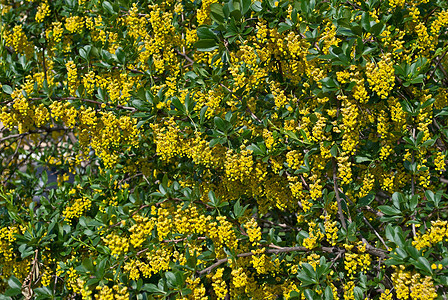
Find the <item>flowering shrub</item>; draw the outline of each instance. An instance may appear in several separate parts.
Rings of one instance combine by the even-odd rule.
[[[178,0],[106,1],[47,0],[1,1],[0,120],[0,287],[1,299],[349,299],[446,299],[448,292],[448,202],[446,177],[448,136],[448,1],[409,0],[325,1]]]

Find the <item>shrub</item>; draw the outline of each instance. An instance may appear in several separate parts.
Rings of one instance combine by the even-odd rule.
[[[445,299],[448,292],[448,241],[446,168],[448,135],[447,80],[447,2],[422,0],[315,1],[229,0],[176,1],[113,1],[58,0],[52,1],[1,1],[0,80],[1,128],[0,289],[6,298],[182,299]]]

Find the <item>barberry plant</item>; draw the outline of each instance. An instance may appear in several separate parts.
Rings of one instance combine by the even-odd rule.
[[[426,299],[445,299],[448,295],[448,156],[448,2],[444,0],[326,0],[197,0],[93,0],[0,0],[0,124],[0,299]]]

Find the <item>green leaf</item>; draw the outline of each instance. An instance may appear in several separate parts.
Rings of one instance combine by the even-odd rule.
[[[224,22],[224,18],[225,18],[222,5],[218,3],[212,3],[210,6],[210,15],[212,20],[219,24],[221,24]]]
[[[308,300],[316,300],[318,299],[317,294],[313,291],[309,289],[306,289],[304,292],[305,298]]]
[[[154,284],[144,284],[142,288],[143,291],[146,291],[150,293],[161,294],[165,294],[167,293],[163,290],[159,288]]]
[[[176,285],[176,277],[174,273],[169,271],[165,273],[165,276],[167,280],[168,285],[172,287],[175,287]]]
[[[197,34],[200,40],[218,40],[216,34],[207,26],[201,26],[197,28]]]
[[[185,113],[185,108],[184,103],[183,105],[177,97],[173,97],[171,100],[171,104],[179,111],[183,113]]]
[[[9,288],[11,289],[7,289],[4,293],[3,296],[7,296],[9,297],[16,296],[22,293],[21,288]],[[6,299],[10,299],[12,298],[8,298]]]
[[[355,300],[364,300],[365,298],[363,294],[363,292],[361,288],[357,286],[355,286],[353,291],[354,293]]]
[[[121,47],[118,47],[115,52],[115,56],[117,57],[117,61],[122,64],[126,63],[125,62],[125,53]]]
[[[395,192],[392,196],[393,203],[395,207],[399,210],[400,208],[400,203],[402,203],[406,202],[406,201],[403,194],[399,192]]]
[[[364,156],[356,156],[355,158],[355,162],[357,163],[370,162],[372,161],[372,159]]]
[[[374,37],[378,37],[384,30],[385,28],[385,24],[381,23],[378,23],[371,27],[370,32]]]
[[[295,291],[291,291],[289,296],[291,300],[292,299],[299,299],[300,295],[299,292]],[[332,300],[331,298],[330,300]]]
[[[355,36],[357,35],[353,33],[349,28],[340,27],[337,29],[337,33],[341,35],[348,36]]]
[[[115,13],[115,12],[111,3],[107,1],[104,1],[102,4],[102,6],[109,14],[114,15]]]
[[[17,289],[17,287],[20,291],[22,285],[20,281],[15,276],[11,276],[8,281],[8,285],[13,289]]]
[[[207,108],[208,110],[208,106],[205,106],[201,108],[200,113],[200,123],[203,124],[205,119]]]
[[[219,201],[214,192],[215,191],[209,191],[208,195],[210,202],[214,207],[218,207],[219,203]]]
[[[330,286],[327,286],[325,289],[324,294],[325,298],[323,299],[329,300],[333,300],[334,298],[332,290]]]
[[[252,6],[252,10],[255,12],[261,12],[263,10],[262,5],[263,4],[259,1],[254,1],[251,6]]]
[[[212,51],[219,48],[217,44],[215,39],[202,39],[204,40],[200,40],[195,43],[194,46],[199,51],[207,52]]]
[[[428,273],[432,274],[432,269],[430,264],[426,257],[419,257],[416,264],[416,267],[423,270],[428,272]]]
[[[217,129],[225,133],[230,129],[231,124],[228,122],[219,117],[216,116],[214,119],[214,122]]]
[[[362,207],[364,206],[368,206],[375,198],[375,193],[372,192],[367,195],[361,198],[358,202],[358,206]]]
[[[12,94],[13,90],[11,87],[11,86],[5,84],[3,85],[2,86],[2,90],[7,94]]]
[[[385,205],[380,205],[382,206],[378,206],[378,210],[379,208],[384,214],[389,215],[401,215],[401,211],[393,207]]]
[[[241,0],[241,11],[242,15],[244,15],[249,11],[251,4],[252,1],[250,0]]]

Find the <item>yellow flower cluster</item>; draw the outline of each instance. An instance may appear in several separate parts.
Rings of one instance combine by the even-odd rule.
[[[346,155],[348,156],[343,156],[337,157],[337,161],[339,177],[341,177],[344,184],[349,184],[352,180],[352,172],[351,167],[352,163],[349,160],[350,156]]]
[[[338,233],[337,222],[335,221],[330,221],[329,217],[327,216],[325,219],[324,225],[325,229],[326,237],[330,245],[334,246],[336,245],[336,241],[338,238]]]
[[[76,33],[81,34],[84,27],[84,24],[83,17],[77,16],[71,16],[65,19],[65,28],[71,33]]]
[[[190,278],[186,279],[187,288],[188,288],[193,292],[185,298],[192,300],[207,300],[208,298],[206,295],[206,290],[204,286],[201,282],[201,278],[198,277],[194,279]]]
[[[277,258],[273,261],[270,257],[263,253],[264,254],[258,255],[265,249],[261,249],[257,250],[252,250],[253,255],[251,259],[252,266],[254,267],[258,275],[259,274],[274,274],[279,271],[280,267],[280,263],[278,258]]]
[[[96,287],[97,292],[99,293],[94,296],[94,299],[101,300],[125,300],[129,299],[129,293],[127,287],[124,287],[119,285],[115,285],[111,288],[107,286],[100,286],[100,285]]]
[[[217,253],[219,253],[223,246],[227,246],[230,249],[237,249],[238,245],[238,241],[231,222],[229,222],[225,216],[219,216],[215,219],[219,222],[211,222],[209,225],[208,233],[210,237],[214,242]]]
[[[393,61],[390,53],[382,55],[381,60],[376,64],[372,62],[367,63],[366,68],[366,73],[368,82],[372,90],[376,92],[382,99],[386,99],[394,86],[395,77],[394,74]]]
[[[141,246],[144,242],[148,235],[150,235],[155,225],[154,221],[151,218],[151,220],[147,217],[145,217],[141,216],[137,214],[133,216],[133,219],[136,223],[129,228],[129,232],[131,232],[130,241],[134,248],[137,248]]]
[[[218,268],[212,278],[212,286],[215,293],[218,299],[225,299],[225,298],[227,294],[227,288],[226,283],[222,278],[224,270],[224,268]]]
[[[111,233],[106,236],[107,237],[102,237],[103,242],[108,246],[111,251],[111,254],[118,257],[127,253],[129,249],[129,241],[127,237],[123,236],[120,234],[115,233]]]
[[[288,99],[284,93],[284,90],[280,89],[280,87],[274,83],[272,83],[271,86],[271,92],[274,97],[275,107],[279,109],[283,108],[287,103],[288,105]]]
[[[393,294],[389,289],[385,289],[381,294],[379,299],[382,300],[392,300],[393,298]]]
[[[216,0],[203,0],[202,3],[201,7],[197,12],[197,18],[198,24],[199,26],[205,24],[210,21],[209,15],[210,9],[211,4],[219,2]]]
[[[286,158],[287,163],[291,169],[299,169],[302,164],[303,166],[303,154],[299,153],[297,150],[293,150],[288,152],[287,151]]]
[[[6,32],[4,33],[4,37],[6,44],[6,46],[12,47],[16,52],[24,54],[28,57],[32,56],[33,51],[33,47],[34,48],[32,43],[28,41],[27,37],[24,32],[21,25],[16,25],[12,30],[12,32]]]
[[[372,260],[371,259],[370,254],[364,253],[360,254],[356,253],[346,253],[344,259],[344,267],[347,272],[347,274],[352,280],[356,274],[360,271],[366,271],[368,270]]]
[[[263,132],[263,138],[264,138],[267,149],[272,149],[275,144],[275,140],[273,136],[272,132],[267,129],[264,129]]]
[[[373,189],[375,181],[375,178],[373,174],[365,174],[361,187],[361,188],[358,194],[358,197],[361,198],[365,197],[369,192]]]
[[[43,1],[39,6],[37,10],[35,18],[37,23],[41,23],[45,17],[50,15],[50,9],[47,1]]]
[[[16,255],[13,247],[13,243],[16,239],[15,234],[19,234],[20,232],[18,227],[2,227],[0,230],[0,253],[2,254],[0,257],[0,264],[2,267],[2,271],[0,274],[0,279],[6,281],[9,279],[9,274],[11,274],[16,263]],[[0,284],[0,288],[2,288],[2,284]]]
[[[442,172],[446,170],[446,156],[443,152],[439,151],[436,156],[434,160],[434,163],[436,171],[439,171],[440,174],[442,174]]]
[[[96,82],[95,78],[95,74],[94,71],[90,71],[90,72],[84,75],[82,79],[83,84],[86,95],[91,95],[94,91]]]
[[[303,240],[303,246],[307,248],[308,249],[313,249],[318,246],[318,243],[324,236],[317,226],[317,225],[314,221],[310,221],[309,223],[308,221],[309,228],[308,237]]]
[[[70,95],[75,96],[76,96],[77,82],[78,81],[77,76],[77,69],[75,63],[71,60],[66,63],[67,72],[67,82],[68,80],[67,86],[69,90]]]
[[[389,5],[393,8],[398,8],[403,7],[406,1],[404,0],[390,0],[389,3]]]
[[[402,265],[398,267],[394,266],[395,270],[391,277],[395,291],[397,299],[417,299],[421,300],[425,299],[432,300],[437,298],[437,293],[432,278],[428,276],[423,277],[418,273],[414,272],[406,271],[404,266]]]
[[[246,273],[242,267],[241,267],[237,269],[233,269],[231,273],[232,278],[232,282],[235,288],[242,288],[246,286],[248,282],[247,274]]]
[[[414,240],[412,243],[415,247],[415,248],[419,250],[431,247],[433,245],[448,239],[448,229],[447,227],[448,221],[436,220],[438,221],[431,221],[431,227],[428,232],[422,234],[418,233],[414,238]]]
[[[78,218],[83,214],[91,208],[92,202],[89,198],[85,197],[81,197],[83,198],[79,198],[75,199],[72,205],[66,207],[63,213],[64,217],[66,218],[68,223],[71,224],[72,219]]]
[[[243,150],[239,153],[233,153],[230,149],[226,154],[225,171],[228,178],[232,181],[243,181],[250,177],[251,171],[252,173],[254,162],[253,164],[252,151],[250,150]]]
[[[249,235],[249,241],[253,244],[251,245],[256,246],[259,242],[261,239],[261,230],[254,218],[253,218],[243,225],[245,226],[244,227],[247,231],[248,237]]]

